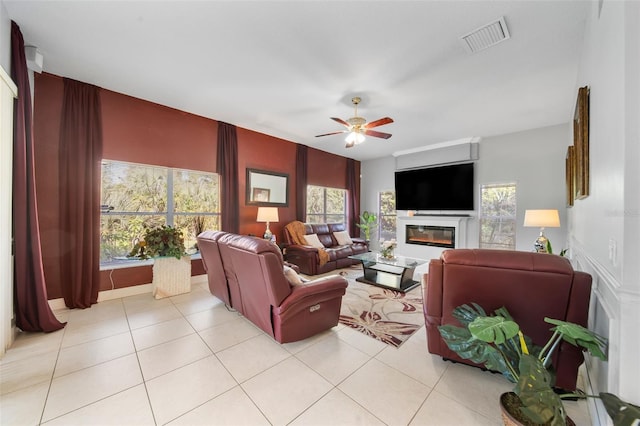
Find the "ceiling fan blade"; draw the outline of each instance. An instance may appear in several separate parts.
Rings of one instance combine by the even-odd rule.
[[[338,131],[324,134],[316,135],[316,137],[320,137],[332,135],[345,133],[349,131],[348,130],[344,130],[342,131]]]
[[[385,133],[372,130],[364,130],[364,132],[363,133],[367,135],[379,138],[387,139],[391,137],[392,135],[388,133]]]
[[[333,120],[347,127],[350,127],[350,124],[344,120],[339,118],[333,117],[329,117]]]
[[[369,129],[375,127],[395,122],[389,117],[384,117],[366,124],[364,126],[365,129]]]

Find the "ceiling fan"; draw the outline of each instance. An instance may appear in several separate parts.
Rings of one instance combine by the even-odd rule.
[[[362,143],[365,139],[365,135],[387,139],[391,137],[392,135],[388,133],[379,132],[371,129],[386,124],[393,123],[393,119],[386,117],[367,123],[365,118],[358,116],[357,107],[361,101],[361,97],[355,97],[351,99],[355,107],[355,116],[345,120],[331,116],[331,119],[347,127],[347,130],[345,130],[318,135],[315,137],[320,137],[344,133],[349,133],[346,139],[346,148],[352,147],[356,144]]]

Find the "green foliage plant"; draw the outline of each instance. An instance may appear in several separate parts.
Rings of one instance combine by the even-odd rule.
[[[607,410],[616,425],[631,425],[628,419],[640,418],[638,407],[623,402],[613,395],[602,393],[598,396],[592,396],[581,393],[571,393],[557,394],[553,388],[555,377],[550,369],[552,355],[562,340],[587,350],[594,356],[606,361],[606,339],[579,325],[545,317],[544,321],[552,325],[553,334],[542,348],[536,347],[521,331],[519,326],[504,307],[495,311],[493,315],[488,315],[481,306],[473,303],[473,307],[465,304],[453,310],[453,315],[463,326],[445,325],[439,326],[439,331],[448,347],[462,358],[470,360],[490,370],[502,373],[507,379],[516,384],[514,390],[522,402],[521,413],[535,424],[549,424],[555,426],[566,424],[566,414],[561,400],[591,397],[598,397],[611,406],[611,411]],[[614,416],[619,416],[621,420],[617,424]]]
[[[169,226],[164,225],[152,228],[147,228],[143,239],[137,242],[127,257],[135,257],[141,259],[147,259],[155,257],[173,257],[180,259],[186,252],[183,235],[180,230]]]
[[[376,226],[377,219],[376,214],[365,211],[360,216],[360,223],[356,224],[359,228],[363,230],[366,241],[370,241],[371,236],[371,232]]]
[[[631,426],[640,424],[640,407],[623,401],[615,395],[610,393],[601,392],[598,397],[602,400],[608,414],[613,421],[614,426]]]
[[[553,254],[553,250],[551,244],[549,240],[547,240],[547,246],[546,244],[547,253],[552,254]],[[563,257],[567,257],[566,256],[568,249],[562,249],[559,254],[559,256]]]

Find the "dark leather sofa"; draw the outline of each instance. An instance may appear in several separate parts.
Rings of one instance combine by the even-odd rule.
[[[284,232],[284,245],[285,259],[289,262],[298,266],[301,273],[309,275],[316,275],[325,273],[337,269],[360,263],[360,262],[348,258],[348,256],[364,253],[369,251],[368,243],[364,239],[351,237],[353,244],[345,245],[339,245],[333,233],[347,230],[343,223],[321,224],[312,224],[304,223],[305,235],[316,234],[323,245],[325,250],[329,256],[329,260],[323,264],[321,263],[318,251],[320,249],[307,245],[295,244],[294,239],[285,226]]]
[[[198,244],[206,272],[211,293],[244,316],[280,343],[291,342],[304,339],[337,325],[343,296],[348,285],[346,279],[338,275],[334,275],[309,281],[301,285],[292,285],[285,277],[283,269],[283,258],[279,248],[270,242],[259,238],[244,236],[218,231],[205,231],[197,237]]]
[[[530,336],[535,344],[541,346],[550,338],[552,325],[544,322],[544,316],[587,326],[591,285],[591,275],[574,270],[567,259],[556,255],[502,250],[459,249],[444,251],[439,259],[430,260],[428,274],[423,281],[424,311],[429,353],[440,355],[444,358],[472,365],[470,361],[462,359],[449,349],[440,336],[438,326],[445,324],[461,325],[451,315],[456,306],[476,302],[489,313],[503,306],[507,308],[524,333]],[[578,370],[584,359],[581,350],[563,341],[553,357],[553,365],[556,371],[556,387],[567,390],[575,390]]]

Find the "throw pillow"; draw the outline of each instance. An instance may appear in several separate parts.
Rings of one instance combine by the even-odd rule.
[[[320,241],[317,235],[318,234],[309,234],[304,236],[306,243],[311,246],[317,248],[324,248],[324,246]]]
[[[284,265],[283,267],[285,276],[291,285],[299,285],[304,284],[304,283],[299,275],[291,267]]]
[[[347,231],[337,231],[339,232],[334,232],[333,234],[337,241],[338,245],[348,245],[353,244],[353,242]]]

